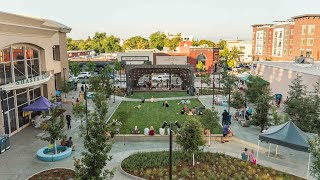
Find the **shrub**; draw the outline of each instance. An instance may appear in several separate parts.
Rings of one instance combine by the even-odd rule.
[[[201,123],[205,129],[210,129],[210,132],[213,134],[218,134],[222,132],[221,127],[219,124],[219,118],[217,110],[212,112],[211,110],[205,109],[203,113],[203,114],[200,119],[199,119]]]

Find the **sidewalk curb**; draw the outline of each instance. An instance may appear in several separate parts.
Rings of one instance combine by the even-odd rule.
[[[120,102],[116,107],[107,120],[108,123],[109,121],[115,112],[118,108],[122,102],[124,100],[120,100]]]

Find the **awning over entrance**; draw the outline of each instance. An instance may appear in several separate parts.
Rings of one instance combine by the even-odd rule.
[[[51,73],[49,74],[45,74],[43,75],[30,78],[17,81],[15,83],[11,83],[1,86],[0,85],[0,89],[7,91],[13,90],[16,89],[26,88],[39,85],[44,83],[48,82],[53,75]]]

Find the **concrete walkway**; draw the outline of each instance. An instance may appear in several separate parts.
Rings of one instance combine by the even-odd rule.
[[[72,130],[65,130],[67,136],[72,136],[77,148],[73,153],[71,157],[57,162],[49,163],[43,162],[37,159],[35,156],[36,151],[40,148],[49,144],[36,136],[43,132],[30,126],[10,138],[12,148],[3,154],[0,154],[0,179],[5,180],[9,179],[16,180],[25,179],[33,174],[50,168],[59,167],[73,168],[73,157],[80,158],[80,153],[84,151],[83,140],[80,135],[79,127],[82,121],[72,118]],[[147,151],[151,151],[168,150],[168,142],[123,142],[119,141],[114,143],[111,151],[112,159],[108,164],[106,168],[111,169],[116,167],[116,171],[114,179],[119,179],[123,180],[130,179],[119,172],[120,163],[123,159],[136,152]],[[280,152],[287,152],[279,157],[269,157],[262,151],[260,152],[258,162],[263,165],[279,170],[306,177],[307,159],[304,154],[287,150],[283,148],[280,148]],[[211,147],[205,147],[204,151],[218,152],[227,154],[239,158],[242,151],[248,145],[244,145],[237,142],[230,142],[226,143],[214,142]],[[244,128],[232,121],[232,129],[236,132],[236,136],[241,139],[254,143],[257,142],[257,137],[259,133],[259,129],[254,127]],[[109,103],[109,110],[107,116],[109,117],[122,100],[132,100],[132,99],[121,97],[115,97],[115,103],[113,103],[113,95]],[[211,109],[212,103],[212,96],[201,96],[199,99],[206,107]],[[71,113],[71,105],[68,104],[63,106],[67,111],[67,113]],[[176,98],[160,98],[154,100],[170,100],[181,99],[182,97]],[[88,109],[93,110],[92,100],[88,100]],[[72,97],[77,97],[77,92],[72,92],[67,96]],[[225,109],[216,107],[220,114],[223,109]],[[187,98],[193,98],[188,96]]]

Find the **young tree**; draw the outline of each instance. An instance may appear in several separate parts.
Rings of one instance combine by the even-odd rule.
[[[262,94],[258,95],[255,111],[252,117],[253,120],[256,125],[260,126],[262,132],[266,126],[270,124],[270,119],[268,116],[269,109],[271,108],[270,101],[272,100],[271,91],[270,87],[266,87],[262,92]]]
[[[81,126],[83,121],[83,120],[85,116],[85,107],[84,103],[78,103],[80,104],[75,104],[72,109],[72,114],[73,114],[75,118],[77,118],[81,120]]]
[[[320,179],[320,146],[318,138],[313,139],[315,140],[309,140],[310,150],[311,153],[313,157],[313,160],[311,168],[311,172],[313,176],[317,179]]]
[[[261,78],[262,77],[256,76],[249,76],[246,83],[248,88],[246,91],[246,95],[248,99],[248,101],[252,103],[256,103],[258,102],[258,98],[260,94],[262,94],[266,87],[267,88],[269,86],[269,82],[266,81]]]
[[[318,134],[320,138],[320,77],[314,86],[314,89],[309,98],[310,99],[310,103],[312,108],[310,110],[310,116],[312,124],[312,132],[314,132]]]
[[[109,71],[108,68],[105,68],[104,70],[103,68],[98,76],[94,76],[90,77],[90,82],[92,85],[91,90],[94,92],[99,92],[104,95],[105,95],[106,98],[110,97],[110,95],[113,91],[112,85],[110,83],[110,79],[107,74],[108,74]]]
[[[86,65],[87,69],[86,70],[92,73],[96,70],[96,64],[95,63],[90,61],[91,62],[87,62]]]
[[[49,120],[45,121],[43,127],[44,127],[44,131],[48,132],[49,136],[47,137],[42,138],[42,140],[48,141],[49,143],[54,144],[55,154],[57,154],[57,149],[56,140],[61,139],[65,137],[63,130],[65,124],[64,121],[64,117],[62,113],[60,116],[60,109],[56,108],[52,108],[49,113],[50,113],[51,118]]]
[[[237,109],[241,109],[243,107],[244,103],[244,98],[242,94],[239,90],[234,90],[236,91],[233,91],[231,100],[230,105],[230,106],[235,108]]]
[[[311,99],[307,96],[306,86],[302,84],[302,78],[299,74],[292,82],[292,85],[288,85],[290,89],[288,93],[289,95],[287,103],[286,101],[285,111],[289,116],[292,121],[300,128],[304,131],[310,131],[310,128],[312,128],[312,123],[310,117],[311,116],[310,112],[313,107],[311,107],[312,103]]]
[[[114,173],[108,169],[104,170],[107,164],[112,158],[109,154],[111,150],[112,146],[112,142],[109,141],[109,137],[107,135],[110,131],[110,130],[114,125],[113,121],[110,123],[106,121],[106,116],[108,109],[108,99],[106,95],[110,95],[110,86],[109,81],[110,80],[106,81],[106,73],[107,69],[104,69],[102,73],[96,77],[93,78],[92,89],[94,93],[93,95],[93,99],[95,111],[89,114],[89,118],[88,123],[86,129],[89,133],[86,133],[85,129],[82,129],[82,135],[84,138],[84,146],[86,151],[81,153],[81,160],[75,158],[76,169],[77,167],[76,176],[77,179],[85,180],[89,180],[93,179],[98,180],[111,179]]]
[[[182,149],[185,151],[195,151],[199,150],[199,146],[203,146],[205,143],[203,139],[203,134],[204,130],[202,125],[199,120],[195,119],[196,118],[193,118],[189,119],[184,123],[182,128],[178,131],[177,138],[177,143],[181,145]]]
[[[72,75],[77,76],[79,75],[81,71],[80,68],[79,63],[77,62],[70,62],[69,60],[69,68],[72,74]]]
[[[121,65],[119,61],[116,61],[114,65],[114,69],[117,71],[119,71],[121,69]]]
[[[158,31],[154,33],[153,33],[149,36],[149,40],[150,48],[155,48],[159,50],[162,50],[164,46],[164,42],[166,38],[166,35],[162,32]]]
[[[201,118],[200,119],[201,124],[202,124],[205,129],[210,129],[210,132],[213,133],[215,128],[220,128],[215,126],[217,125],[220,126],[218,122],[219,122],[219,118],[220,119],[217,111],[213,110],[213,111],[206,109],[205,109]]]

